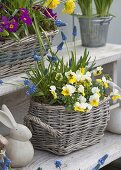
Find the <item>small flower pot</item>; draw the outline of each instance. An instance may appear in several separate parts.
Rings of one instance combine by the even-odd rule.
[[[79,19],[81,35],[82,45],[88,47],[101,47],[106,45],[107,38],[109,25],[111,20],[112,20],[113,17],[112,16],[100,18],[88,18],[81,16],[78,15],[78,19]]]

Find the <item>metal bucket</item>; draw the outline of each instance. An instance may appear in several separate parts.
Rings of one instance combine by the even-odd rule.
[[[81,35],[82,45],[88,47],[98,47],[105,46],[107,40],[108,30],[110,22],[111,21],[113,17],[112,16],[100,18],[86,18],[82,16],[78,16],[79,20],[80,26]]]

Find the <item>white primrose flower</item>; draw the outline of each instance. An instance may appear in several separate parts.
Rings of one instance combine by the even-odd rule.
[[[84,94],[84,86],[83,85],[79,85],[78,90],[78,92]]]
[[[82,76],[82,73],[81,75],[80,70],[77,70],[76,73],[77,82],[79,82],[81,80]]]
[[[50,91],[55,91],[56,90],[56,86],[50,86]]]
[[[67,84],[62,88],[62,92],[61,93],[65,96],[72,96],[72,95],[76,90],[76,88],[74,86]]]
[[[97,93],[98,95],[100,93],[100,89],[97,87],[93,87],[91,91],[92,91],[93,94]]]
[[[88,104],[90,103],[85,103],[86,108],[86,112],[88,112],[92,109],[92,105]]]
[[[79,99],[80,103],[86,103],[86,98],[84,96],[80,96]]]
[[[56,87],[54,86],[50,86],[50,91],[54,98],[55,99],[57,99],[57,93],[54,91],[56,91]]]
[[[87,71],[89,72],[86,72],[86,76],[89,77],[91,77],[91,72]]]

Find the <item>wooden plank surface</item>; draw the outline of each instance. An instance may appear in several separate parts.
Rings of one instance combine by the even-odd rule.
[[[103,138],[100,143],[97,144],[79,151],[77,151],[66,156],[57,156],[48,152],[42,151],[36,151],[35,154],[34,158],[30,164],[26,167],[18,169],[13,169],[16,170],[37,170],[38,166],[42,168],[42,170],[56,170],[54,163],[55,160],[61,160],[62,162],[62,170],[92,170],[92,168],[94,168],[97,163],[98,159],[105,155],[106,154],[108,154],[108,157],[106,161],[105,162],[104,166],[117,159],[121,157],[121,135],[118,135],[106,132],[105,136]]]

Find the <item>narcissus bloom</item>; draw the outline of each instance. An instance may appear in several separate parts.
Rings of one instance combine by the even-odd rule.
[[[60,3],[60,0],[46,0],[46,2],[44,4],[45,7],[52,9],[56,8]]]
[[[75,8],[75,4],[74,0],[66,0],[63,11],[62,10],[63,13],[72,14],[73,13]]]

